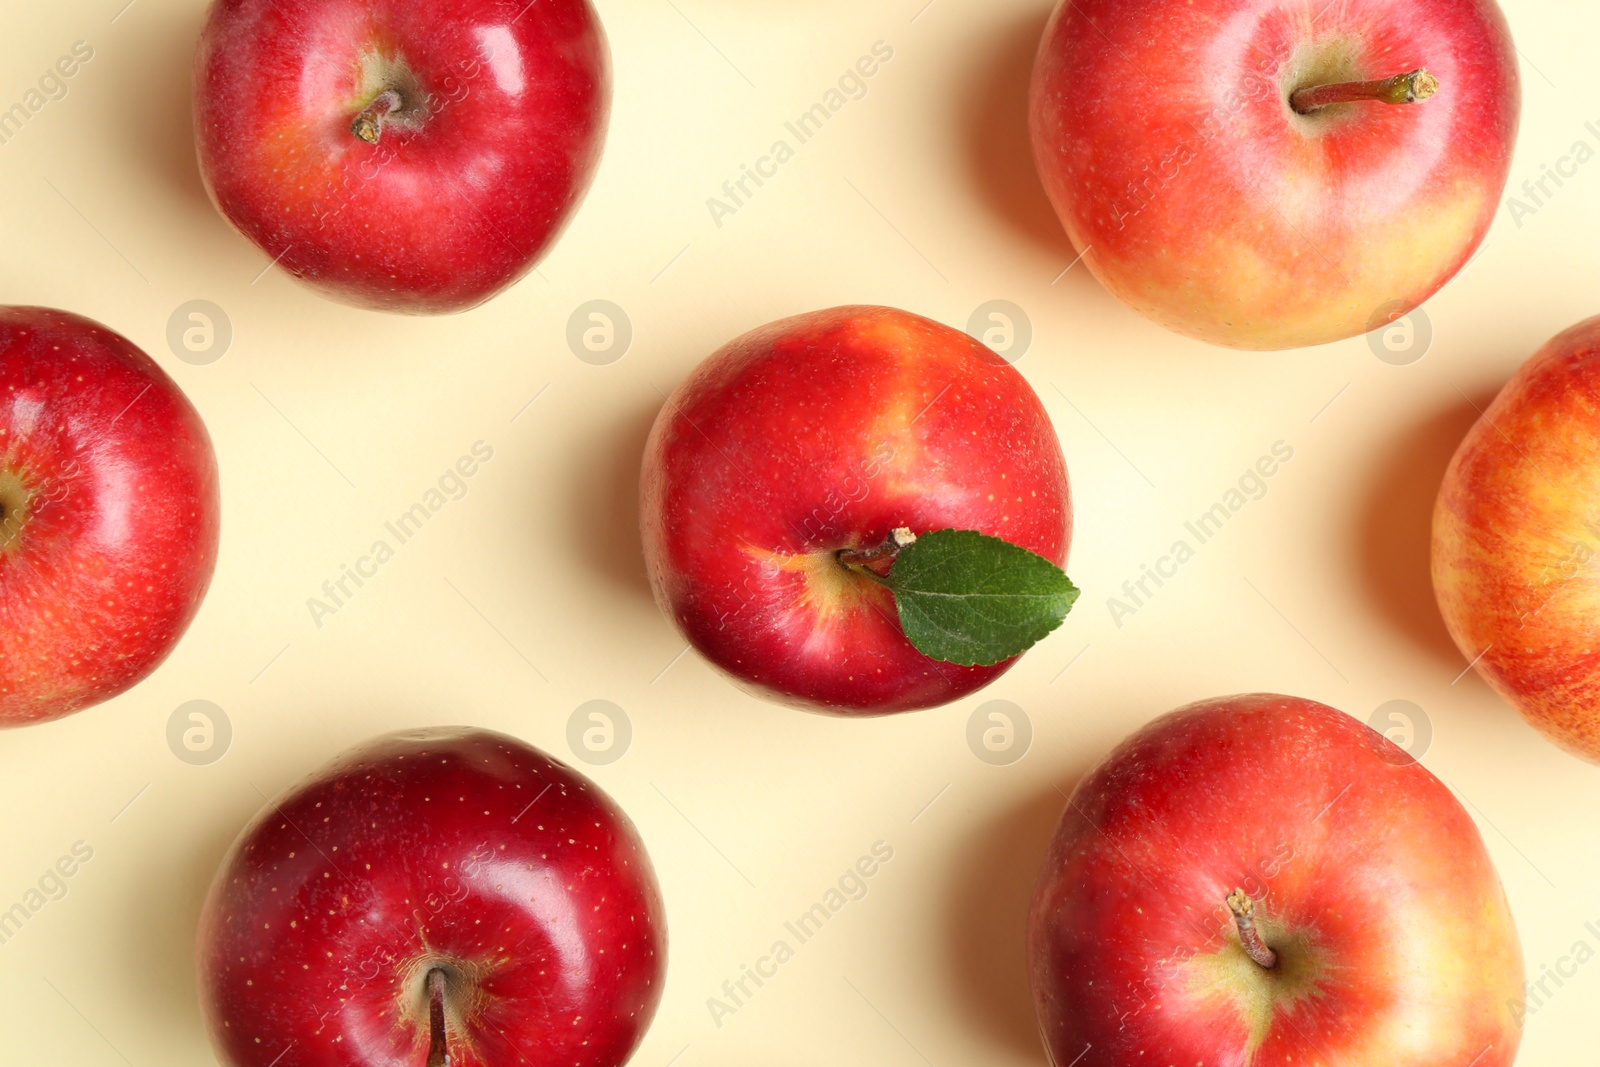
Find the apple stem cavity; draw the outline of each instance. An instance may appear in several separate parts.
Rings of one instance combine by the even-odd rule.
[[[385,118],[391,113],[400,109],[403,103],[401,95],[397,90],[389,89],[381,93],[364,109],[356,116],[351,125],[352,134],[369,144],[375,145],[379,143]]]
[[[28,519],[30,499],[33,495],[19,476],[7,470],[0,470],[0,554],[9,553],[20,541],[22,528]]]
[[[1278,960],[1276,952],[1265,944],[1255,923],[1254,914],[1254,902],[1240,889],[1236,888],[1225,900],[1233,916],[1239,933],[1241,944],[1248,956],[1262,968],[1270,970],[1276,967]]]
[[[1293,92],[1290,97],[1290,107],[1299,114],[1307,115],[1332,104],[1374,101],[1394,105],[1410,104],[1426,100],[1434,95],[1439,87],[1439,80],[1421,68],[1389,78],[1369,81],[1336,83],[1304,87]]]
[[[426,1067],[451,1067],[447,1045],[445,1005],[446,973],[443,968],[436,967],[429,971],[427,978],[431,1037]]]
[[[917,539],[915,534],[907,527],[895,528],[879,545],[865,549],[840,549],[837,554],[838,561],[849,567],[858,567],[887,560],[892,561],[902,549],[914,543]]]

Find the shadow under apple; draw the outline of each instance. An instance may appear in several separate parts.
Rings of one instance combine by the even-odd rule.
[[[660,406],[658,400],[629,408],[625,415],[604,426],[595,426],[588,439],[570,449],[566,492],[570,498],[562,512],[571,517],[566,527],[569,556],[605,580],[625,588],[650,601],[652,597],[644,564],[639,525],[639,497],[640,473],[646,441]]]
[[[1431,581],[1431,529],[1434,504],[1447,466],[1463,438],[1493,395],[1462,399],[1399,433],[1382,453],[1384,458],[1360,516],[1361,573],[1369,599],[1386,621],[1441,661],[1459,665],[1461,657],[1438,612]]]
[[[173,187],[196,209],[211,210],[196,158],[192,106],[192,75],[195,51],[207,6],[189,5],[179,9],[157,7],[143,13],[138,6],[128,11],[117,27],[128,36],[117,47],[133,69],[125,72],[130,84],[137,85],[137,91],[118,94],[105,135],[116,144],[120,154]]]
[[[961,119],[972,170],[984,205],[1014,230],[1060,256],[1064,267],[1078,256],[1062,226],[1036,173],[1028,126],[1028,96],[1034,60],[1052,5],[1035,5],[1020,19],[1013,19],[976,51],[985,58],[962,97],[967,102]],[[1088,271],[1072,271],[1073,275],[1089,278]]]
[[[235,791],[234,800],[217,804],[203,833],[172,839],[163,854],[147,853],[143,867],[124,890],[125,934],[114,962],[124,974],[123,988],[140,1001],[146,1017],[164,1022],[160,1029],[176,1039],[198,1040],[205,1046],[194,968],[195,940],[202,907],[214,874],[236,836],[261,805]]]
[[[1067,797],[1088,768],[1086,763],[1009,809],[962,844],[957,854],[963,857],[950,891],[947,924],[949,963],[960,1003],[969,1008],[971,1025],[992,1040],[1032,1060],[1042,1053],[1026,963],[1026,936],[1028,912],[1036,880]]]

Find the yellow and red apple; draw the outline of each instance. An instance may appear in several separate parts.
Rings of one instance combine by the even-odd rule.
[[[1063,1067],[1337,1065],[1358,1067],[1509,1067],[1518,1048],[1523,969],[1518,937],[1496,870],[1468,813],[1439,780],[1376,731],[1332,708],[1300,698],[1257,694],[1202,701],[1163,716],[1128,738],[1076,786],[1059,824],[1033,897],[1028,930],[1029,969],[1040,1026],[1052,1062]]]
[[[1217,344],[1258,350],[1305,346],[1357,335],[1422,303],[1466,263],[1487,232],[1508,174],[1521,104],[1516,59],[1505,20],[1493,0],[1346,0],[1336,3],[1276,0],[1063,0],[1047,25],[1033,75],[1030,122],[1037,169],[1060,218],[1087,266],[1113,295],[1165,327]]]
[[[1600,763],[1600,320],[1597,316],[1556,336],[1519,369],[1464,439],[1445,475],[1433,514],[1432,582],[1443,618],[1459,649],[1496,691],[1547,737],[1585,759]]]

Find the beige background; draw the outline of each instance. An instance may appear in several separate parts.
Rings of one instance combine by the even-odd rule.
[[[1021,962],[1024,901],[1062,796],[1085,768],[1141,722],[1186,701],[1239,690],[1280,690],[1324,700],[1365,719],[1388,700],[1414,701],[1432,730],[1423,761],[1470,805],[1510,891],[1532,976],[1586,942],[1599,949],[1600,773],[1544,743],[1469,673],[1436,618],[1426,574],[1426,524],[1439,474],[1474,412],[1541,341],[1599,308],[1600,160],[1518,227],[1504,206],[1481,256],[1428,305],[1432,348],[1407,367],[1380,362],[1365,338],[1295,354],[1231,354],[1164,333],[1113,302],[1080,266],[1055,226],[1026,156],[1021,108],[1043,0],[600,0],[615,59],[616,103],[605,159],[590,199],[541,271],[482,310],[420,322],[343,308],[301,289],[223,223],[205,200],[190,151],[189,66],[201,0],[8,1],[0,41],[0,107],[9,106],[80,39],[95,57],[0,153],[0,299],[82,311],[126,333],[170,370],[210,423],[225,479],[224,551],[211,595],[187,640],[151,680],[114,702],[58,723],[0,735],[0,907],[11,905],[79,839],[95,856],[0,952],[6,1062],[145,1067],[212,1064],[194,1000],[191,936],[205,885],[226,844],[268,796],[350,744],[402,725],[467,722],[506,730],[570,759],[565,724],[583,701],[614,700],[632,718],[634,741],[622,760],[589,772],[632,813],[658,865],[670,912],[672,958],[664,1006],[635,1063],[648,1066],[1041,1064]],[[979,304],[999,297],[1025,308],[1035,339],[1019,363],[1057,422],[1078,497],[1071,574],[1088,591],[1067,624],[983,695],[937,711],[853,724],[787,711],[742,695],[690,654],[648,598],[634,529],[637,456],[662,395],[719,343],[768,319],[843,302],[887,302],[963,327]],[[1584,140],[1600,147],[1600,12],[1590,3],[1507,2],[1524,62],[1525,108],[1513,188]],[[304,603],[480,439],[496,457],[347,607],[317,629]],[[715,1026],[705,1003],[879,839],[896,858],[738,1014]],[[1105,602],[1280,439],[1295,459],[1144,608],[1115,626]],[[718,228],[705,202],[881,39],[895,57],[750,203]],[[1527,1023],[1523,1063],[1591,1063],[1600,963],[1585,964]],[[1031,751],[1010,767],[981,763],[965,741],[969,715],[990,698],[1015,702],[1036,729]],[[599,367],[578,360],[564,338],[574,308],[600,297],[626,309],[635,337],[621,361]],[[180,762],[165,740],[173,709],[195,698],[215,701],[233,722],[232,749],[208,767]],[[169,315],[196,297],[225,308],[235,340],[214,365],[181,363],[165,341]]]

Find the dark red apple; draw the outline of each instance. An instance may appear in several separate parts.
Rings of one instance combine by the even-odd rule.
[[[195,128],[201,172],[217,209],[279,265],[333,298],[393,312],[461,311],[488,299],[526,274],[551,246],[582,199],[598,165],[609,109],[608,51],[599,21],[587,0],[438,0],[215,0],[202,31],[195,63]]]
[[[1047,192],[1086,265],[1115,296],[1164,326],[1213,343],[1257,350],[1312,345],[1369,332],[1416,307],[1459,271],[1480,244],[1496,212],[1510,166],[1520,110],[1517,58],[1504,17],[1493,0],[1339,0],[1062,0],[1046,28],[1034,71],[1030,119],[1036,163]]]
[[[0,727],[57,718],[117,695],[146,677],[170,654],[200,608],[217,560],[220,517],[216,460],[204,424],[181,390],[149,357],[120,335],[79,315],[45,308],[0,307]]]
[[[1524,971],[1518,938],[1500,881],[1469,814],[1440,781],[1383,736],[1333,708],[1299,698],[1258,694],[1201,701],[1162,717],[1132,735],[1075,787],[1055,834],[1032,901],[1028,935],[1029,970],[1042,1034],[1053,1063],[1078,1067],[1302,1065],[1413,1067],[1509,1067],[1519,1044]]]
[[[667,401],[650,434],[643,465],[641,507],[645,559],[657,601],[687,639],[716,666],[760,694],[808,709],[845,714],[887,713],[947,703],[990,682],[1013,662],[965,666],[929,658],[907,640],[890,591],[840,554],[872,551],[895,531],[971,530],[1008,541],[1059,566],[1067,559],[1072,517],[1066,466],[1047,413],[1021,374],[981,343],[949,327],[903,311],[879,307],[841,307],[775,322],[736,339],[703,362]]]
[[[661,996],[665,957],[664,913],[652,867],[632,823],[610,798],[581,774],[514,738],[481,729],[439,728],[387,734],[347,752],[266,806],[235,842],[217,873],[203,909],[197,943],[200,998],[214,1047],[228,1067],[422,1067],[549,1067],[616,1067],[627,1060],[647,1029]]]

